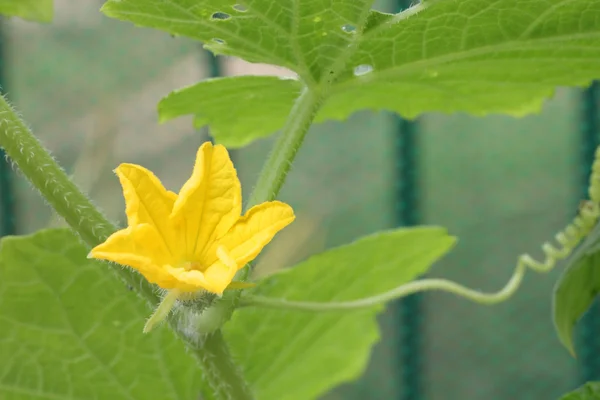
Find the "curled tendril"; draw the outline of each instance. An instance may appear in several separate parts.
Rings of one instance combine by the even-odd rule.
[[[253,295],[248,295],[242,299],[240,306],[254,306],[272,308],[293,309],[301,311],[321,312],[351,310],[370,307],[413,294],[419,292],[434,290],[446,291],[481,304],[496,304],[509,298],[519,287],[528,268],[540,273],[550,272],[559,260],[567,258],[585,237],[589,234],[600,218],[600,146],[596,151],[591,173],[588,191],[589,199],[580,204],[578,214],[566,228],[555,235],[555,240],[561,246],[555,247],[548,241],[541,246],[545,256],[544,262],[537,261],[527,253],[520,256],[513,274],[507,284],[500,291],[493,293],[483,293],[444,279],[424,279],[411,282],[375,296],[363,298],[351,301],[333,302],[321,302],[289,301],[284,299]]]
[[[557,249],[548,242],[542,244],[542,249],[546,257],[544,262],[539,262],[535,260],[527,254],[525,254],[519,257],[519,263],[540,272],[546,272],[552,269],[556,262],[569,256],[582,240],[589,234],[600,218],[600,146],[595,153],[595,158],[592,167],[589,184],[588,193],[590,200],[581,201],[578,214],[571,223],[563,230],[555,235],[555,240],[561,247]]]

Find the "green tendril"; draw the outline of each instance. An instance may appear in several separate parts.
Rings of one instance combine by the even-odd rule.
[[[351,301],[335,302],[320,302],[290,301],[278,298],[252,295],[248,295],[241,300],[240,306],[254,306],[270,308],[291,309],[303,311],[319,312],[353,310],[375,306],[419,292],[435,290],[448,292],[481,304],[496,304],[504,301],[511,297],[518,289],[528,268],[539,273],[545,273],[551,271],[557,262],[568,257],[581,242],[589,234],[600,218],[600,146],[596,151],[591,173],[589,188],[589,194],[590,200],[583,202],[579,208],[578,214],[567,227],[555,235],[556,242],[560,245],[558,248],[547,242],[541,246],[545,256],[544,262],[537,261],[528,254],[524,254],[519,257],[513,274],[507,284],[500,291],[493,293],[485,293],[474,290],[445,279],[424,279],[411,282],[375,296],[363,298]]]

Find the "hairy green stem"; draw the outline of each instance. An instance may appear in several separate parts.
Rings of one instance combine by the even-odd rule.
[[[26,125],[3,96],[0,96],[0,146],[25,176],[55,210],[86,243],[93,247],[105,241],[116,229],[78,188]],[[210,386],[219,400],[252,400],[253,398],[246,383],[235,366],[220,332],[201,337],[199,341],[190,341],[188,336],[170,319],[172,327],[196,357],[203,369]],[[113,269],[121,279],[154,307],[158,304],[159,300],[152,286],[139,274],[130,269],[117,267]]]
[[[296,101],[287,121],[263,168],[257,183],[249,201],[249,206],[272,200],[277,196],[291,167],[293,160],[321,105],[323,97],[321,92],[315,88],[305,88]],[[230,393],[231,397],[224,397],[225,399],[244,400],[249,400],[253,398],[248,386],[229,356],[228,356],[218,364],[205,366],[205,371],[219,371],[215,376],[220,374],[231,381],[228,386],[236,393]],[[239,303],[241,291],[231,291],[225,293],[222,299],[205,312],[212,319],[219,320],[221,324],[228,320]],[[228,355],[228,351],[222,336],[221,330],[217,326],[215,331],[205,337],[204,351],[212,351],[216,354]],[[243,281],[247,278],[250,268],[248,266],[240,271],[238,278]],[[220,387],[213,387],[217,394]],[[216,360],[224,357],[212,358]]]
[[[382,304],[420,292],[431,291],[444,291],[478,303],[490,305],[502,302],[511,297],[518,289],[524,277],[527,267],[531,268],[540,273],[549,272],[554,266],[559,257],[556,257],[542,264],[538,263],[532,264],[519,262],[513,274],[507,284],[497,292],[491,293],[486,293],[471,289],[451,281],[443,279],[425,279],[414,281],[377,295],[350,301],[334,302],[317,302],[293,301],[277,298],[249,295],[242,298],[239,307],[250,306],[317,312],[348,311],[371,307]],[[563,253],[565,257],[569,254]]]
[[[90,201],[71,180],[66,173],[56,162],[49,153],[27,127],[4,97],[0,97],[0,144],[4,149],[9,157],[18,167],[23,174],[42,195],[58,214],[64,218],[69,225],[73,227],[86,243],[93,246],[103,241],[117,229],[94,207]]]
[[[266,201],[270,201],[276,198],[290,169],[296,154],[300,147],[322,103],[323,96],[317,88],[306,87],[296,101],[291,111],[290,116],[283,128],[281,133],[262,169],[261,173],[249,200],[248,208],[252,206]]]
[[[300,95],[296,100],[293,107],[280,135],[263,166],[257,182],[248,202],[247,208],[276,198],[285,180],[297,153],[322,103],[325,96],[317,87],[305,87]],[[250,264],[238,273],[239,280],[245,281],[250,273]],[[233,293],[234,299],[232,303],[235,307],[239,304],[240,293]]]
[[[20,118],[4,96],[0,96],[0,145],[23,174],[54,209],[83,240],[90,246],[95,246],[103,242],[116,229],[79,189]],[[158,303],[158,299],[152,288],[142,276],[129,269],[113,268],[119,277],[128,285],[134,288],[147,300],[154,304]]]
[[[202,360],[201,361],[204,377],[212,391],[213,398],[221,400],[253,400],[254,398],[249,385],[243,377],[240,368],[235,364],[220,330],[218,330],[210,334],[203,336],[201,344],[202,352],[195,355]]]
[[[499,303],[509,298],[519,287],[524,275],[524,270],[518,270],[511,278],[505,287],[495,293],[483,293],[463,286],[451,281],[443,279],[425,279],[414,281],[378,295],[351,301],[335,302],[315,302],[293,301],[262,296],[248,296],[241,299],[240,307],[248,306],[316,312],[349,311],[376,306],[420,292],[431,291],[445,291],[481,304],[486,304],[490,305]]]
[[[297,153],[325,97],[322,91],[315,87],[305,87],[300,95],[296,100],[293,107],[280,135],[263,166],[257,182],[248,202],[247,208],[276,198],[285,180]],[[234,309],[239,304],[240,292],[225,293],[225,296],[231,297],[230,301],[233,308],[225,310],[230,317]],[[242,281],[246,280],[250,272],[250,264],[238,272],[236,279]]]

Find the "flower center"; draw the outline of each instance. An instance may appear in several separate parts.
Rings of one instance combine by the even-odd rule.
[[[186,261],[181,264],[181,267],[187,271],[194,270],[196,270],[202,272],[207,268],[198,262],[194,261]]]

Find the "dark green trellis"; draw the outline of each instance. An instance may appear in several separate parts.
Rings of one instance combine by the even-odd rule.
[[[0,237],[15,234],[16,232],[15,209],[14,195],[12,188],[12,177],[10,164],[5,155],[4,151],[0,148]],[[0,27],[0,89],[2,94],[6,93],[5,70],[5,37],[2,24]]]
[[[399,325],[398,352],[397,359],[403,372],[400,378],[400,400],[419,400],[423,398],[423,375],[421,367],[422,361],[422,344],[421,344],[424,319],[422,315],[422,309],[423,294],[414,294],[398,302],[399,318]],[[396,116],[396,180],[395,185],[397,197],[395,206],[397,226],[413,226],[419,224],[418,176],[417,147],[417,121],[408,121]],[[411,0],[396,0],[398,12],[411,6]]]
[[[423,388],[422,382],[423,378],[421,371],[422,356],[421,335],[424,320],[421,315],[422,309],[421,305],[423,298],[423,294],[414,294],[398,302],[399,316],[398,361],[403,372],[400,389],[401,393],[400,400],[421,400]],[[398,157],[396,162],[397,172],[396,192],[398,198],[396,204],[397,222],[399,226],[413,226],[418,224],[418,172],[416,155],[417,127],[416,123],[397,118],[396,146]]]
[[[600,142],[598,135],[600,131],[600,115],[599,111],[600,103],[600,85],[597,81],[589,89],[585,90],[582,97],[581,130],[581,165],[582,169],[581,178],[581,199],[587,198],[587,186],[589,181],[590,169],[594,159],[594,154],[596,149]],[[581,383],[600,379],[600,338],[597,336],[600,331],[600,303],[596,300],[582,321],[580,335],[582,343],[580,352],[581,366]]]

